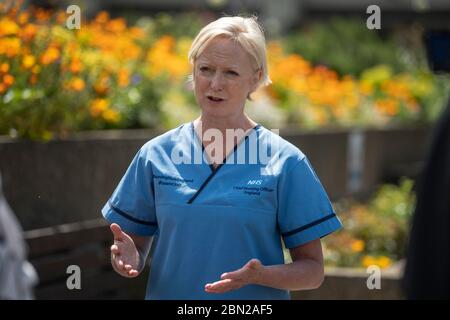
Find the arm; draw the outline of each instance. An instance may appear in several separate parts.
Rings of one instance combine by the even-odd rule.
[[[221,280],[205,286],[206,291],[212,293],[222,293],[231,290],[238,289],[245,285],[254,284],[292,291],[297,290],[305,290],[318,288],[322,283],[324,279],[323,257],[320,238],[296,247],[290,250],[293,262],[288,264],[284,264],[268,266],[262,265],[260,261],[256,259],[250,260],[245,266],[238,270],[231,272],[225,273],[221,276]]]
[[[254,282],[256,284],[287,290],[305,290],[319,288],[324,279],[323,254],[320,238],[307,243],[296,247],[290,250],[291,255],[293,262],[288,264],[268,266],[261,266],[260,271],[256,275]]]

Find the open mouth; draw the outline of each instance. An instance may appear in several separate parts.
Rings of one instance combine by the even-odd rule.
[[[207,96],[207,97],[210,101],[219,102],[224,101],[224,99],[212,96]]]

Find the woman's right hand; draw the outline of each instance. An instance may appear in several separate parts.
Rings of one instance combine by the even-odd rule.
[[[129,235],[122,231],[119,225],[114,223],[109,225],[114,237],[114,243],[111,247],[111,262],[114,270],[121,275],[125,277],[135,277],[139,275],[139,271],[140,257],[139,253],[133,240]]]

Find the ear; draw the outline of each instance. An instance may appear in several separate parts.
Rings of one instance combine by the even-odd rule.
[[[255,91],[256,91],[257,87],[258,84],[262,77],[262,70],[261,68],[257,70],[256,70],[253,75],[252,80],[251,91],[250,89],[249,95]]]

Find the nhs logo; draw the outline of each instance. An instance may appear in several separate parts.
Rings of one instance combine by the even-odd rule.
[[[262,184],[262,180],[249,180],[247,184],[248,185],[260,185]]]

